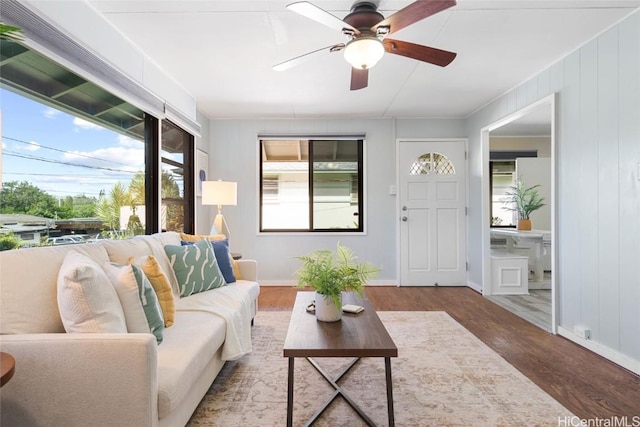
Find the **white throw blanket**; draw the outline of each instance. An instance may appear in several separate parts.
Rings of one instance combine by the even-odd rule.
[[[251,334],[251,300],[248,291],[232,284],[176,300],[176,310],[185,311],[206,311],[226,319],[226,335],[222,351],[222,360],[235,360],[252,351]]]

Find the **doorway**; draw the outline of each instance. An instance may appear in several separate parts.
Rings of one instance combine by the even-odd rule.
[[[398,166],[400,238],[400,286],[466,286],[466,281],[466,175],[466,140],[398,140]]]
[[[557,243],[555,186],[555,95],[551,95],[503,119],[488,126],[482,130],[483,174],[483,282],[482,293],[489,299],[532,323],[552,333],[556,333],[557,272],[555,256]],[[510,187],[520,181],[527,187],[536,186],[544,200],[545,206],[532,214],[533,231],[516,231],[517,218],[510,210],[508,194]],[[526,258],[524,279],[527,285],[512,293],[507,286],[502,287],[496,278],[502,272],[500,263],[505,261],[495,261],[496,257],[505,257],[504,253]]]

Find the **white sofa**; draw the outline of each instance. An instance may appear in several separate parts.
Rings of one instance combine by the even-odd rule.
[[[0,426],[111,426],[181,426],[185,425],[224,364],[222,350],[225,342],[227,323],[224,318],[190,303],[196,299],[200,306],[219,291],[215,289],[181,299],[176,295],[177,284],[163,245],[180,245],[180,234],[170,232],[124,240],[17,250],[0,252],[0,351],[9,353],[17,360],[14,377],[0,389]],[[154,255],[171,282],[176,304],[175,323],[164,330],[164,340],[159,346],[151,333],[65,333],[58,310],[56,289],[58,272],[66,254],[72,249],[88,256],[101,265],[107,261],[126,264],[130,256]],[[250,299],[250,322],[257,311],[258,284],[256,280],[257,264],[252,260],[239,260],[238,265],[242,279],[229,285],[245,290]]]

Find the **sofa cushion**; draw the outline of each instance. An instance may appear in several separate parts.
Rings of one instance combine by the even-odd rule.
[[[185,297],[190,295],[226,285],[224,278],[218,266],[211,243],[207,240],[201,240],[192,245],[182,246],[166,245],[164,249],[168,257],[177,279],[181,297]]]
[[[199,311],[177,311],[176,320],[173,327],[165,330],[163,345],[158,347],[158,415],[160,419],[166,416],[180,404],[220,348],[225,339],[225,322],[223,318],[210,313]]]
[[[153,333],[159,345],[162,341],[164,322],[156,294],[151,284],[140,268],[134,265],[123,265],[111,262],[106,262],[103,267],[117,293],[123,308],[128,332],[133,333]]]
[[[233,286],[237,286],[242,288],[250,294],[251,301],[256,301],[260,292],[260,288],[258,282],[243,280],[241,279],[232,284]]]
[[[130,257],[136,257],[150,254],[150,249],[149,245],[146,241],[146,239],[130,238],[131,239],[115,240],[104,240],[99,243],[107,250],[110,261],[123,265],[127,264]]]
[[[69,251],[66,255],[58,275],[57,290],[57,299],[61,318],[66,332],[99,333],[126,333],[127,329],[123,310],[117,294],[104,271],[96,262],[86,256],[74,251]]]
[[[155,291],[161,308],[164,321],[165,328],[169,327],[174,323],[175,309],[175,304],[171,286],[166,275],[158,263],[156,258],[152,255],[137,257],[130,257],[129,263],[140,267],[149,280]]]
[[[85,255],[96,261],[99,265],[108,260],[107,252],[102,246],[95,244],[84,244],[80,245],[65,245],[29,248],[7,251],[0,251],[0,334],[39,333],[65,333],[60,315],[57,299],[57,285],[58,273],[67,253],[72,250]]]

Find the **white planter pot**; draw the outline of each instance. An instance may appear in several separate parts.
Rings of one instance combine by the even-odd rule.
[[[342,306],[340,303],[340,307],[337,307],[332,299],[316,292],[315,295],[315,312],[317,320],[327,322],[333,322],[341,320],[342,314]]]

